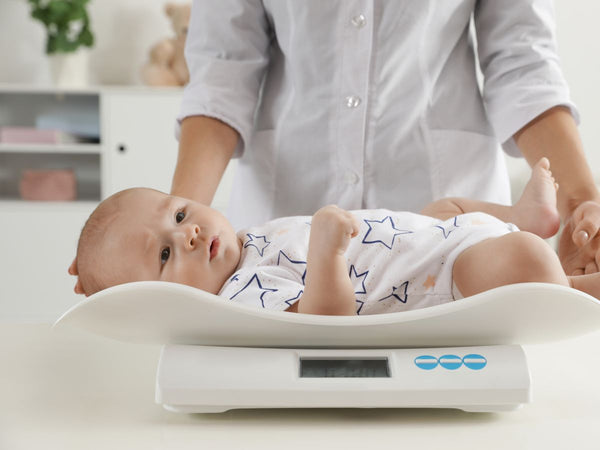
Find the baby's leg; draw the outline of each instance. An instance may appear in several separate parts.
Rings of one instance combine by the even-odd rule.
[[[463,296],[467,297],[500,286],[524,282],[537,282],[552,283],[570,286],[569,280],[564,273],[557,255],[549,245],[536,235],[526,232],[515,232],[496,238],[487,239],[469,248],[460,254],[453,267],[453,280],[456,286]]]
[[[533,168],[531,177],[519,201],[513,206],[508,206],[464,198],[447,198],[432,203],[424,208],[420,213],[444,220],[460,214],[472,212],[483,212],[496,217],[503,221],[513,223],[522,230],[533,233],[543,238],[551,237],[559,230],[560,219],[556,204],[556,192],[557,186],[549,170],[549,161],[543,157]]]

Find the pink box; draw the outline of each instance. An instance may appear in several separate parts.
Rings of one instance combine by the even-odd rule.
[[[60,170],[24,170],[22,174],[19,186],[19,191],[21,196],[24,200],[39,201],[72,201],[76,199],[76,178],[72,169],[62,169]]]
[[[0,127],[0,143],[9,143],[18,144],[22,143],[33,144],[49,144],[72,143],[76,141],[74,137],[59,130],[44,129],[40,129],[29,127]]]

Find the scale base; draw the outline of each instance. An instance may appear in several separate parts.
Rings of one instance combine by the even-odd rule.
[[[163,347],[157,374],[156,401],[170,411],[180,413],[219,413],[234,409],[295,408],[446,408],[459,409],[469,412],[500,412],[514,410],[531,401],[531,382],[525,354],[520,346],[498,346],[410,349],[282,349],[169,345]]]
[[[247,406],[239,407],[240,406],[233,407],[213,406],[203,405],[205,406],[174,405],[162,404],[163,408],[170,412],[186,414],[194,414],[198,413],[202,414],[223,413],[231,410],[250,409],[268,409],[264,407],[251,407]],[[524,405],[519,404],[517,405],[490,405],[468,406],[456,406],[446,409],[456,409],[471,413],[495,413],[515,411],[519,409]],[[298,407],[288,407],[284,408],[280,407],[272,409],[298,409]],[[404,408],[409,408],[405,406],[396,407],[393,409]],[[364,409],[375,409],[373,408],[361,408]],[[377,409],[382,409],[381,407],[377,407]],[[434,407],[430,407],[429,408],[434,409]],[[440,409],[441,407],[436,408]],[[359,407],[351,407],[355,408]]]

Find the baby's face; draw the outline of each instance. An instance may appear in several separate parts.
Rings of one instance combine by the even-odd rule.
[[[106,240],[109,250],[103,255],[112,255],[109,261],[100,261],[100,267],[106,267],[114,279],[111,284],[131,281],[158,280],[182,283],[216,294],[235,270],[240,259],[241,243],[232,227],[225,217],[217,211],[199,203],[186,199],[167,195],[157,191],[143,189],[129,194],[123,201],[123,209],[110,227]]]

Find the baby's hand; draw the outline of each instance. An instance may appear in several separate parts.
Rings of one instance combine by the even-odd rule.
[[[311,225],[310,246],[319,253],[324,252],[329,253],[344,254],[349,244],[350,239],[356,236],[359,231],[359,225],[358,221],[354,215],[334,205],[329,205],[318,210],[314,215],[312,219]]]

